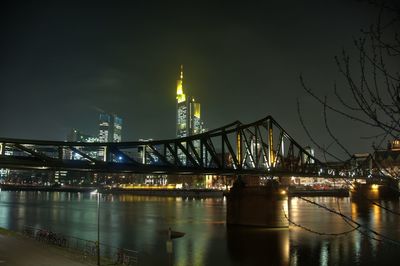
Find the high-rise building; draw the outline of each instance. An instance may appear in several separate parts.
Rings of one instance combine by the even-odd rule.
[[[99,138],[86,134],[83,133],[77,129],[73,128],[70,132],[67,137],[67,141],[74,142],[90,142],[88,143],[95,142],[99,142]]]
[[[70,132],[67,136],[67,141],[72,142],[84,142],[88,143],[99,142],[99,138],[86,134],[83,133],[77,129],[73,128],[72,128]],[[80,154],[70,150],[67,150],[64,154],[64,158],[78,160],[82,158]],[[86,149],[85,152],[87,154],[93,158],[97,158],[98,156],[98,152],[99,151],[94,148],[92,149]]]
[[[121,142],[122,140],[122,118],[119,117],[115,115],[113,115],[113,142]]]
[[[99,142],[121,142],[122,140],[122,122],[123,122],[122,118],[121,118],[116,115],[112,115],[105,113],[101,113],[99,117]]]
[[[176,95],[177,103],[177,112],[176,129],[176,133],[177,137],[183,137],[201,133],[203,132],[203,124],[201,120],[201,114],[200,103],[196,102],[194,98],[185,94],[184,92],[183,71],[183,65],[181,65],[180,73],[180,77],[177,81],[177,97]]]
[[[109,142],[110,134],[110,129],[111,117],[110,115],[105,113],[101,113],[99,117],[99,142]]]

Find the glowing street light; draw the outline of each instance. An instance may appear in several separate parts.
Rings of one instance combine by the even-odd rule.
[[[96,244],[97,254],[97,265],[100,266],[100,193],[97,188],[96,190],[92,191],[91,194],[92,195],[97,195],[97,240]]]

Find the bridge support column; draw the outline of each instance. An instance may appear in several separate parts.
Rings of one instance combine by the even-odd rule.
[[[288,227],[289,224],[284,214],[288,215],[288,200],[286,191],[276,186],[271,185],[267,186],[263,186],[245,187],[243,183],[233,186],[227,196],[227,224],[230,225],[256,226],[260,227],[277,228]]]
[[[399,185],[397,180],[386,180],[385,182],[377,183],[379,182],[373,183],[368,182],[365,184],[354,184],[350,191],[352,199],[367,199],[371,200],[386,199],[396,199],[400,197],[399,189]]]

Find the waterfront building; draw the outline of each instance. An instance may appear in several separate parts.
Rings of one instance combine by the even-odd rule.
[[[11,147],[7,147],[2,143],[0,143],[0,154],[3,155],[11,156],[15,154],[14,153],[12,149],[9,148]]]
[[[1,183],[3,179],[9,175],[10,171],[10,169],[4,168],[0,168],[0,183]]]
[[[384,173],[397,179],[400,175],[400,139],[396,139],[391,142],[388,143],[388,146],[386,150],[375,150],[373,157],[377,168]]]

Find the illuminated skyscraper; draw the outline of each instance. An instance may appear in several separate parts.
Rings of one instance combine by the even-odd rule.
[[[201,133],[203,132],[203,124],[201,120],[201,114],[200,103],[196,102],[194,98],[186,95],[184,92],[183,71],[183,65],[181,65],[180,76],[177,82],[177,97],[176,95],[177,103],[177,112],[176,133],[177,137],[183,137]]]
[[[113,142],[121,142],[122,140],[122,118],[119,117],[115,115],[113,115]]]
[[[109,142],[110,132],[111,115],[105,113],[101,113],[99,117],[99,142]]]
[[[122,138],[122,118],[121,118],[116,115],[112,115],[105,113],[101,113],[99,119],[99,142],[121,142]]]

